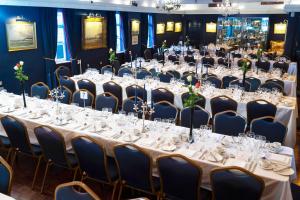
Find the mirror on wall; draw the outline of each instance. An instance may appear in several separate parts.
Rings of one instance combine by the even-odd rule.
[[[269,28],[269,17],[219,17],[217,25],[217,44],[226,44],[230,46],[239,45],[237,46],[244,47],[254,46],[259,43],[262,45],[266,46],[267,39]]]

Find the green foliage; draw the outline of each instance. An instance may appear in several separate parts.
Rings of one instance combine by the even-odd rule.
[[[246,59],[243,59],[242,62],[241,70],[242,70],[245,75],[250,69],[252,67],[250,65],[250,61]]]
[[[29,77],[28,76],[24,74],[23,70],[23,66],[19,66],[15,71],[15,75],[16,79],[17,79],[21,82],[24,82],[29,80]]]
[[[117,60],[117,57],[115,51],[111,50],[109,52],[109,59],[110,63],[111,63]]]
[[[194,108],[195,107],[197,102],[202,99],[200,98],[202,97],[198,96],[198,95],[193,89],[192,85],[191,84],[188,86],[189,92],[189,97],[186,99],[185,99],[184,103],[184,107]]]

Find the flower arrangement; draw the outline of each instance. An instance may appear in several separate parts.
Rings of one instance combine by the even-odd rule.
[[[161,48],[164,52],[166,48],[167,50],[167,42],[168,41],[164,40],[161,47]]]
[[[257,59],[259,62],[261,58],[263,53],[263,49],[259,47],[261,46],[259,45],[258,44],[258,49],[256,54],[257,58]]]
[[[25,62],[21,61],[14,66],[15,74],[16,79],[17,79],[21,82],[23,82],[28,81],[29,77],[28,76],[24,74],[23,69],[24,63]]]
[[[117,57],[115,51],[111,48],[110,47],[109,54],[109,59],[110,63],[112,63],[117,60]]]
[[[251,64],[249,60],[246,58],[244,58],[241,62],[241,69],[243,73],[243,86],[245,86],[245,82],[246,74],[251,68]]]
[[[185,44],[188,48],[191,44],[189,37],[190,36],[186,36],[185,40]]]

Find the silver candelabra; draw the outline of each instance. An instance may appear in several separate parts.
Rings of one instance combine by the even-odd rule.
[[[60,113],[59,104],[59,100],[62,100],[65,96],[64,91],[62,89],[58,88],[54,88],[54,89],[50,91],[49,95],[55,100],[56,104],[56,114],[58,115]]]
[[[143,102],[141,106],[141,108],[140,110],[137,102],[136,104],[135,102],[134,107],[133,109],[138,113],[142,113],[142,133],[145,133],[146,131],[145,124],[145,120],[146,114],[149,114],[150,116],[155,112],[153,107],[152,106],[149,110],[148,108],[149,108],[147,104],[147,102]]]

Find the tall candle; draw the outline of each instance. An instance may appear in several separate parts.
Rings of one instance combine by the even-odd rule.
[[[137,103],[137,85],[135,85],[135,103]]]
[[[153,108],[153,101],[152,88],[151,91],[151,108]]]
[[[145,84],[144,84],[143,97],[143,102],[145,102]]]

